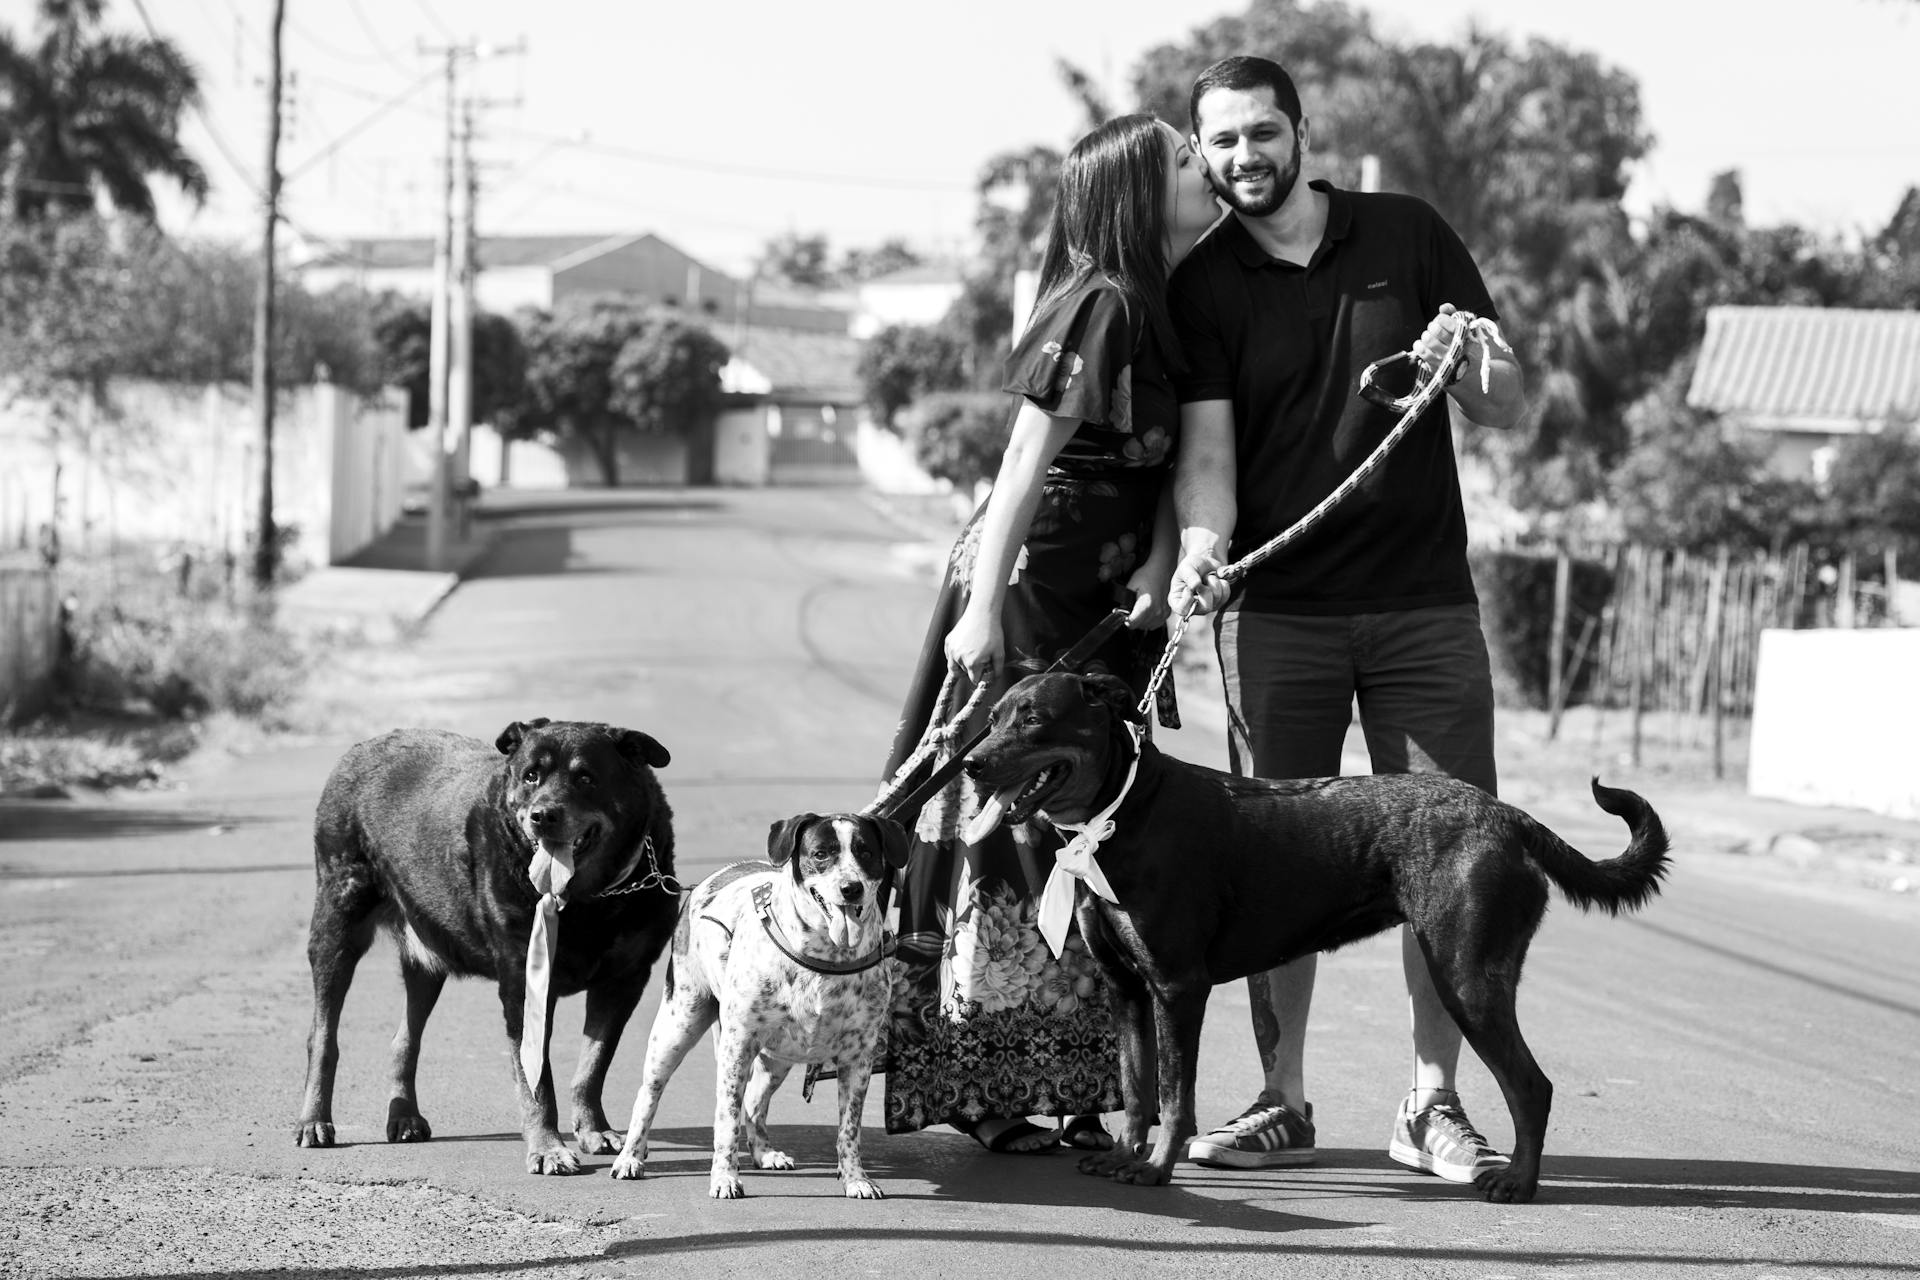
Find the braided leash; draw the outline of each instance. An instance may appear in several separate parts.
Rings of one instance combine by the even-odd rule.
[[[992,681],[982,680],[976,684],[970,696],[953,717],[944,723],[932,719],[912,753],[889,780],[885,782],[876,796],[861,812],[867,814],[885,814],[920,768],[941,746],[950,744],[961,728],[971,721]],[[960,670],[950,665],[934,703],[936,708],[947,704]]]

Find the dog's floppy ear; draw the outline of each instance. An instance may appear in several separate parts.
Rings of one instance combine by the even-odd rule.
[[[495,742],[497,750],[504,755],[512,755],[520,746],[527,732],[547,725],[552,722],[543,716],[525,722],[515,721],[502,730]]]
[[[819,815],[808,812],[774,822],[770,827],[768,841],[768,855],[776,865],[784,865],[791,859],[796,850],[800,834],[808,824],[818,820]]]
[[[648,734],[636,730],[624,729],[617,733],[616,748],[622,756],[637,765],[643,764],[656,768],[665,768],[670,762],[670,754],[664,746]]]
[[[886,864],[895,869],[902,869],[907,865],[909,849],[909,834],[901,823],[893,819],[876,815],[861,815],[862,820],[870,824]]]
[[[1119,719],[1133,721],[1140,719],[1137,707],[1137,700],[1131,688],[1118,677],[1102,673],[1081,676],[1081,690],[1083,698],[1091,705],[1104,705]]]

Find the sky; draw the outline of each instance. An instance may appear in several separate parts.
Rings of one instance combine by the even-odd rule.
[[[926,254],[964,251],[974,211],[973,177],[991,154],[1036,143],[1067,146],[1083,123],[1053,64],[1064,57],[1098,77],[1122,105],[1137,56],[1245,3],[1186,0],[554,0],[288,0],[284,59],[294,81],[281,157],[287,216],[300,236],[432,235],[439,206],[443,59],[431,49],[469,40],[490,47],[464,82],[484,101],[476,114],[481,234],[655,232],[722,270],[742,272],[772,236],[824,233],[836,253],[899,237]],[[1878,230],[1920,171],[1920,0],[1364,0],[1384,32],[1429,40],[1457,37],[1471,20],[1518,40],[1537,35],[1594,55],[1637,79],[1655,148],[1635,172],[1628,207],[1700,208],[1714,172],[1740,169],[1750,223],[1790,221],[1839,235]],[[163,196],[163,222],[188,236],[256,240],[265,143],[268,0],[108,0],[109,26],[140,31],[144,15],[202,69],[206,104],[185,135],[216,187],[203,208]],[[0,0],[0,25],[22,36],[32,27],[33,0]]]

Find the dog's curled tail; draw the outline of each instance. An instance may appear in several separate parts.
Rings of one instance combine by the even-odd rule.
[[[1660,883],[1669,868],[1669,841],[1663,823],[1649,804],[1635,792],[1603,786],[1596,776],[1592,781],[1593,795],[1602,810],[1625,819],[1632,833],[1629,845],[1619,856],[1603,861],[1592,861],[1542,825],[1538,827],[1531,851],[1532,857],[1573,904],[1585,910],[1598,908],[1612,914],[1640,909],[1659,891]]]

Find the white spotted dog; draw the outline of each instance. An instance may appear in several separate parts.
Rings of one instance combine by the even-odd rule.
[[[717,1086],[710,1196],[723,1200],[743,1197],[736,1156],[744,1126],[757,1169],[792,1169],[794,1161],[770,1145],[765,1124],[772,1096],[794,1065],[831,1065],[837,1077],[839,1098],[838,1169],[848,1198],[879,1199],[884,1195],[864,1173],[860,1156],[860,1118],[890,994],[884,887],[906,860],[907,834],[897,822],[865,815],[806,813],[771,825],[768,862],[739,863],[712,874],[692,892],[675,933],[663,1000],[648,1040],[643,1077],[625,1142],[610,1171],[615,1179],[636,1179],[644,1174],[648,1135],[666,1083],[703,1032],[716,1024]]]

